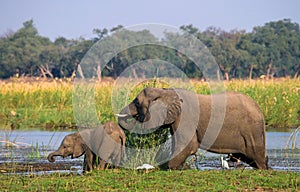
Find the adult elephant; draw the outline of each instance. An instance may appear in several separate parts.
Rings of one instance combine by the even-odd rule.
[[[263,115],[258,105],[249,97],[240,93],[234,92],[228,92],[212,95],[199,95],[183,89],[144,88],[129,105],[123,108],[118,116],[118,122],[123,129],[131,130],[137,122],[142,124],[141,128],[150,130],[158,127],[163,128],[169,127],[173,137],[172,142],[172,156],[168,163],[169,169],[177,169],[182,167],[185,160],[189,155],[196,153],[199,147],[208,151],[216,153],[231,154],[233,158],[237,158],[247,163],[251,166],[258,169],[267,169],[266,144],[265,128]]]
[[[104,125],[94,129],[85,129],[79,132],[70,134],[64,137],[63,141],[57,150],[49,154],[47,158],[51,162],[55,162],[55,156],[59,156],[66,157],[70,156],[73,158],[77,158],[85,154],[83,170],[86,171],[90,171],[96,166],[97,158],[99,163],[96,167],[100,169],[104,169],[106,164],[107,160],[111,160],[114,165],[119,166],[122,158],[126,158],[125,149],[125,145],[126,137],[122,129],[116,124],[112,122],[108,122],[104,124]]]

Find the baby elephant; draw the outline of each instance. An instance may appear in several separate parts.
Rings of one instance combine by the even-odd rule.
[[[125,147],[126,137],[122,129],[116,124],[112,122],[108,122],[104,124],[104,125],[94,129],[85,129],[79,132],[71,134],[65,136],[59,148],[55,151],[49,154],[47,158],[50,162],[54,162],[55,160],[54,156],[59,156],[66,157],[70,156],[73,158],[77,158],[85,154],[84,160],[83,171],[91,171],[96,165],[97,159],[100,164],[96,167],[100,169],[105,169],[106,161],[111,160],[114,166],[119,166],[123,156],[124,160],[126,158]]]

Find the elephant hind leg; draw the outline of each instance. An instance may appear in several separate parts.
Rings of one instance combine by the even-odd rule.
[[[249,152],[249,157],[248,155],[249,161],[248,159],[249,163],[248,164],[254,168],[257,169],[268,169],[268,157],[266,156],[265,149],[264,147],[258,148],[260,147],[256,147],[256,150],[254,150],[251,152]]]
[[[233,154],[234,157],[239,157],[237,158],[246,163],[255,169],[268,169],[268,165],[267,167],[268,161],[267,163],[268,159],[269,158],[263,158],[265,159],[258,157],[260,158],[255,158],[249,157],[243,154]]]
[[[254,163],[255,163],[253,167],[259,169],[268,169],[268,157],[264,157],[266,158],[260,158],[254,161]]]
[[[261,163],[254,160],[249,160],[247,163],[252,167],[256,169],[267,169],[267,166],[266,168],[265,163],[261,162]]]

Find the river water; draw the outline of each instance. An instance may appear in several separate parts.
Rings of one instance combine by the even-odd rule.
[[[27,158],[39,157],[37,161],[46,161],[47,154],[57,149],[65,135],[72,133],[73,132],[61,132],[57,131],[53,132],[36,130],[37,131],[15,131],[11,132],[2,130],[0,133],[0,164],[9,161],[26,161]],[[293,171],[300,172],[300,132],[267,132],[267,154],[269,158],[269,166],[273,169],[278,170]],[[216,154],[205,152],[202,156],[197,165],[198,169],[204,170],[209,169],[220,169],[220,154]],[[57,158],[58,161],[71,161],[71,159],[63,159]],[[80,165],[76,167],[80,170]],[[82,158],[76,161],[82,161]],[[8,146],[14,146],[12,147],[6,147]]]

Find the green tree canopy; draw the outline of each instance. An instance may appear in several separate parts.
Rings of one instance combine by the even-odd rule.
[[[4,35],[0,38],[0,78],[8,78],[16,75],[21,76],[66,77],[70,77],[76,70],[79,63],[92,46],[100,40],[104,42],[113,42],[114,45],[107,44],[104,51],[112,51],[114,46],[127,47],[126,43],[131,44],[135,42],[162,42],[166,44],[176,43],[184,45],[184,39],[181,35],[188,33],[199,39],[210,51],[219,65],[221,72],[218,76],[225,79],[236,78],[256,78],[262,75],[269,77],[298,77],[300,70],[300,31],[298,23],[294,23],[289,19],[282,20],[269,22],[262,26],[255,26],[251,32],[233,30],[228,32],[215,27],[210,27],[203,31],[199,29],[191,24],[180,26],[182,34],[166,33],[164,39],[157,39],[149,30],[134,31],[126,30],[121,24],[111,29],[106,28],[93,30],[95,37],[91,39],[68,39],[64,37],[59,37],[52,42],[49,38],[39,35],[38,31],[34,24],[33,20],[25,21],[20,29],[15,32]],[[145,44],[146,45],[131,48],[124,50],[119,53],[112,53],[113,57],[106,64],[99,61],[92,61],[98,63],[98,66],[105,65],[104,69],[101,74],[97,73],[98,77],[102,75],[116,77],[122,73],[129,65],[145,60],[151,65],[151,60],[156,59],[166,61],[175,65],[190,77],[201,78],[203,71],[199,70],[191,60],[177,50],[168,47]],[[143,76],[143,68],[132,72]],[[106,41],[110,38],[115,38],[114,41]],[[91,70],[96,71],[99,69],[92,69]],[[197,56],[201,56],[200,52]]]

